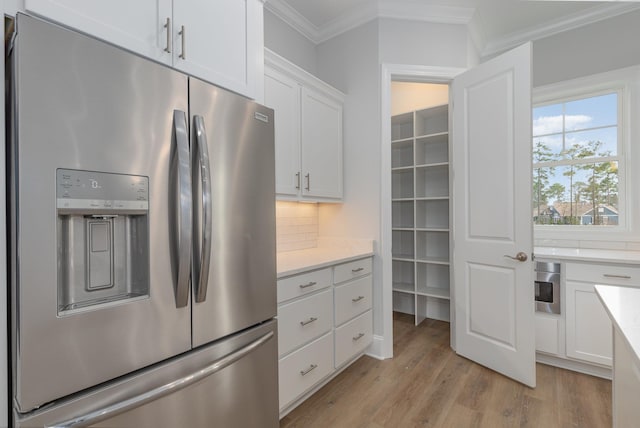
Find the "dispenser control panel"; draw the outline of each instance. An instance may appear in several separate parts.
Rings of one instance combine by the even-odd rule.
[[[59,212],[64,213],[93,212],[115,212],[133,214],[143,214],[147,212],[149,207],[149,177],[130,175],[67,169],[57,169],[56,174],[56,185],[57,207]]]

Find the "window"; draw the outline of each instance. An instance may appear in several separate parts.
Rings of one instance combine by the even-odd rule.
[[[533,220],[536,225],[595,227],[616,227],[623,223],[621,204],[623,197],[621,193],[624,162],[620,133],[620,97],[622,92],[614,89],[591,95],[554,101],[533,107]]]

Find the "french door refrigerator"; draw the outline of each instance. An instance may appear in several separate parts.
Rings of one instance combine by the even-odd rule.
[[[156,427],[265,427],[278,425],[276,308],[273,111],[247,99],[86,36],[19,13],[9,61],[11,68],[10,185],[12,386],[13,424],[17,427],[55,426]]]

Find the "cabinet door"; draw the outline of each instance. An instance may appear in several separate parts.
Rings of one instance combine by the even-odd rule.
[[[296,81],[274,70],[268,69],[265,72],[265,104],[274,110],[275,152],[276,174],[276,191],[277,195],[297,196],[301,184],[300,155],[300,86]]]
[[[173,0],[173,43],[174,67],[207,81],[252,98],[256,97],[258,78],[263,72],[263,6],[261,0],[224,0],[192,2],[185,0]]]
[[[569,357],[608,366],[612,366],[612,326],[610,320],[603,306],[599,300],[592,284],[570,281],[566,281],[566,352]]]
[[[77,0],[25,0],[25,10],[78,30],[158,61],[171,64],[171,56],[165,49],[167,45],[167,33],[171,28],[165,28],[166,19],[171,17],[172,0],[97,0],[93,1]]]
[[[303,177],[302,192],[303,196],[326,198],[341,199],[343,194],[343,164],[342,149],[343,145],[342,122],[342,105],[316,91],[309,88],[302,88],[302,173]]]

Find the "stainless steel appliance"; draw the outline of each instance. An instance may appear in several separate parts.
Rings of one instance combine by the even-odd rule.
[[[534,282],[535,290],[536,311],[557,314],[561,314],[560,286],[561,264],[550,262],[536,262],[535,268],[536,278]]]
[[[205,427],[265,427],[278,425],[276,310],[275,207],[273,111],[247,99],[70,30],[19,13],[11,55],[11,161],[9,181],[11,192],[12,397],[14,426]]]

